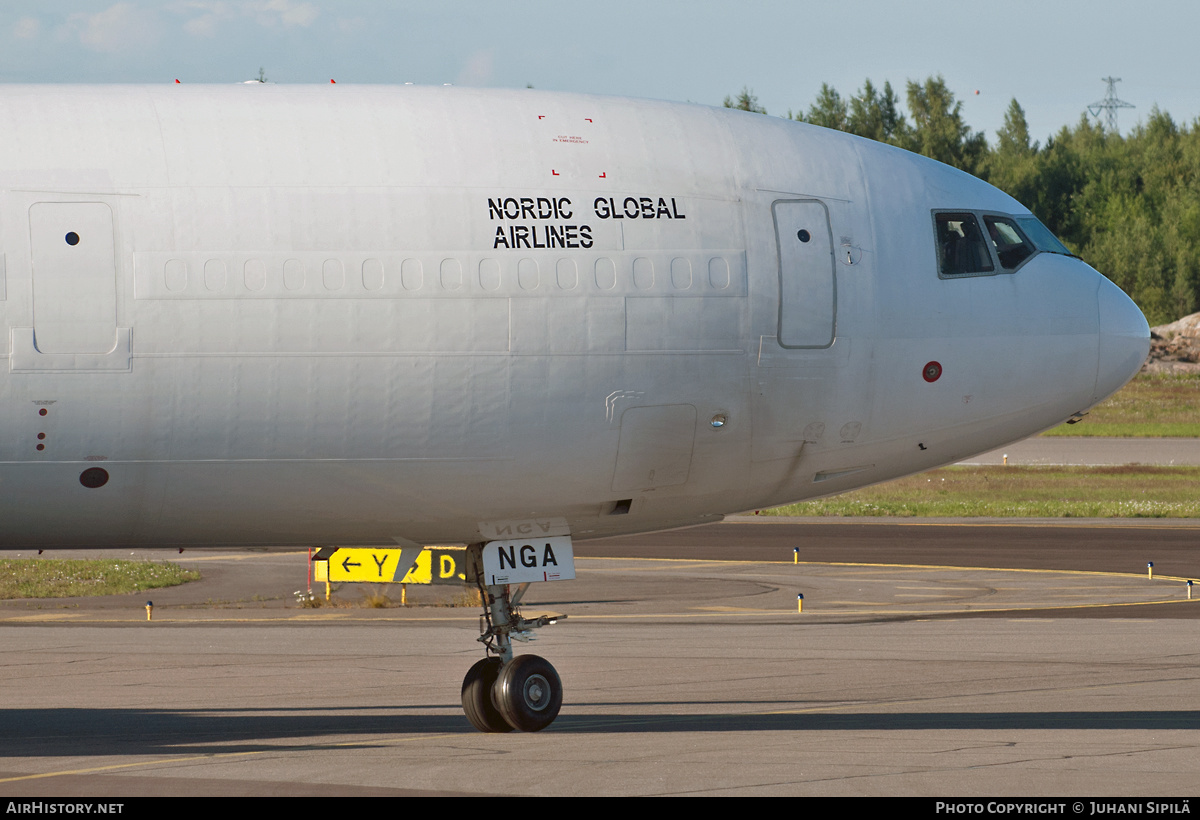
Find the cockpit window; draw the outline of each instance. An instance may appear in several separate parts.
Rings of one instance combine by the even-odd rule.
[[[933,214],[935,224],[939,274],[943,279],[993,274],[997,260],[1000,273],[1015,273],[1029,259],[1042,252],[1064,255],[1079,259],[1033,215],[1009,215],[991,212],[935,212]]]
[[[984,222],[1002,268],[1012,270],[1018,267],[1021,263],[1035,252],[1033,245],[1027,241],[1012,218],[984,215]]]
[[[1025,235],[1033,244],[1039,250],[1071,256],[1075,256],[1055,237],[1053,233],[1042,224],[1036,217],[1031,216],[1015,217],[1015,221]]]
[[[935,217],[939,256],[939,268],[942,276],[952,276],[993,272],[993,263],[975,217],[972,213],[936,213]]]

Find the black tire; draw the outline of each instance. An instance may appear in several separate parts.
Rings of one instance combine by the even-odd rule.
[[[562,688],[561,681],[554,667],[546,660],[536,655],[523,655],[515,658],[501,670],[494,689],[494,701],[505,721],[516,729],[527,732],[536,732],[550,725],[558,715],[562,704]]]
[[[502,667],[502,661],[496,657],[488,657],[479,661],[472,666],[464,678],[461,695],[463,709],[469,722],[479,731],[487,733],[503,733],[513,731],[514,727],[507,722],[493,703],[492,692]]]

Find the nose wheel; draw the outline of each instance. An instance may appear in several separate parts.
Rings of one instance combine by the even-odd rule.
[[[502,668],[502,660],[497,657],[489,657],[481,660],[472,666],[465,676],[462,686],[462,706],[468,720],[477,730],[487,733],[503,733],[513,731],[514,727],[507,722],[493,701],[492,692]]]
[[[485,658],[473,665],[462,683],[462,703],[464,712],[470,723],[478,730],[487,733],[504,733],[514,731],[535,732],[550,726],[561,709],[563,692],[560,678],[552,665],[538,655],[521,655],[504,665],[498,657]]]
[[[562,685],[555,669],[547,660],[535,655],[521,655],[503,667],[493,689],[493,698],[505,722],[517,730],[528,732],[537,732],[551,724],[557,716],[562,704]]]

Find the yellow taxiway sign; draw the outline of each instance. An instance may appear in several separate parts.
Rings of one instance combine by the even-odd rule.
[[[427,584],[461,584],[465,576],[465,549],[431,548],[422,550],[415,564],[402,579],[396,578],[401,550],[380,548],[339,548],[326,559],[314,561],[317,581],[344,582]]]

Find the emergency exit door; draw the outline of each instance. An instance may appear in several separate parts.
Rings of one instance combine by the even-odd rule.
[[[40,353],[96,354],[111,351],[116,343],[116,277],[112,210],[106,203],[70,202],[43,202],[33,204],[29,211],[32,259],[34,345]]]
[[[772,207],[778,245],[780,293],[778,339],[781,346],[789,348],[825,348],[833,344],[835,332],[836,298],[835,267],[829,217],[824,204],[816,200],[776,201]]]

